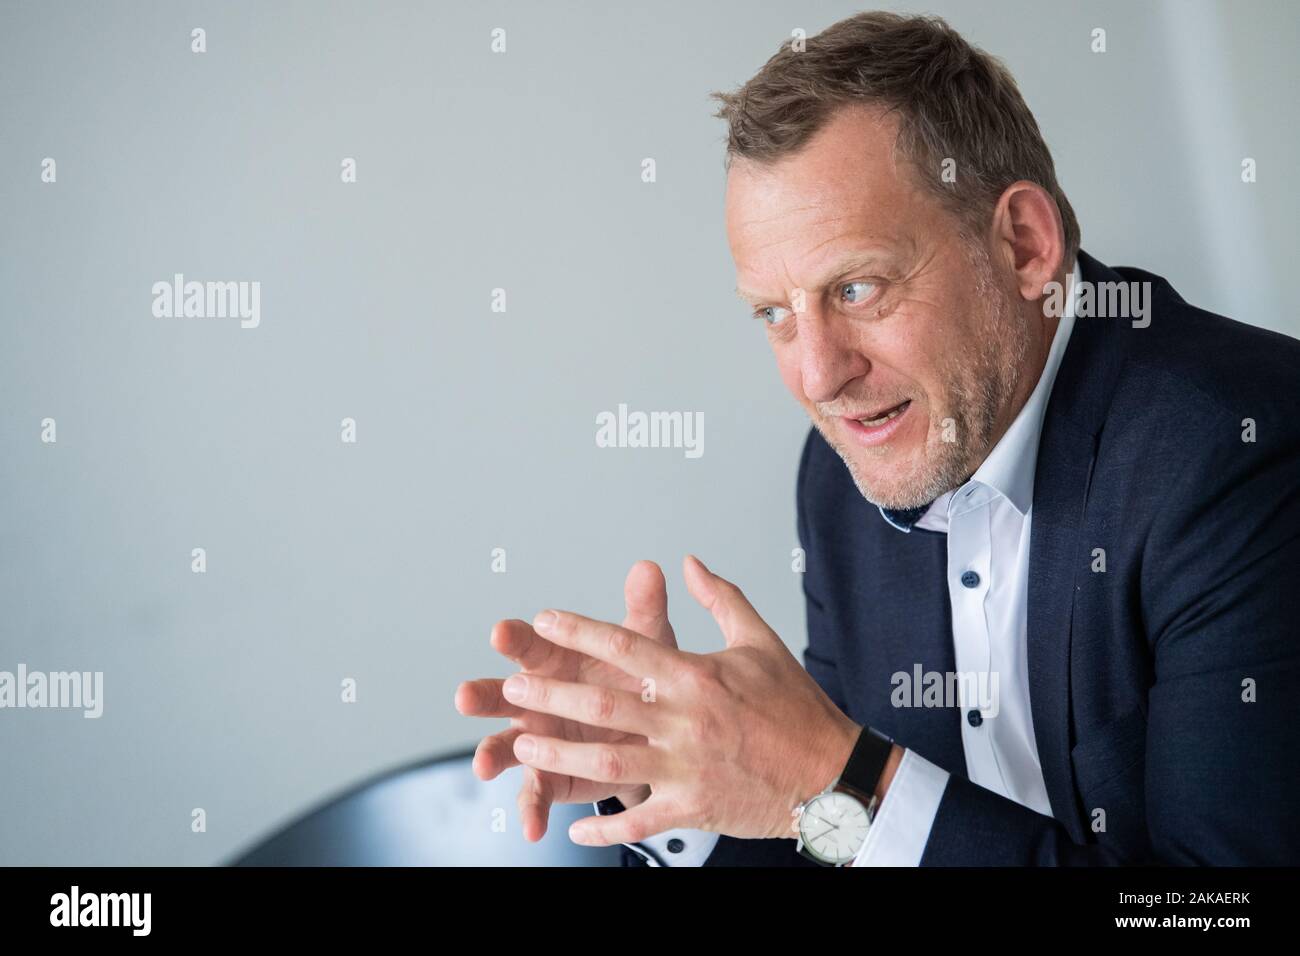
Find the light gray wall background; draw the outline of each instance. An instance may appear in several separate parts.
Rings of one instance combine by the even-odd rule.
[[[723,128],[706,93],[744,82],[797,26],[812,34],[862,7],[849,3],[3,3],[0,21],[0,669],[104,671],[104,717],[64,711],[0,710],[0,862],[25,864],[212,863],[359,776],[473,742],[505,724],[460,717],[451,701],[460,679],[511,672],[486,644],[493,621],[557,605],[618,619],[624,572],[639,557],[665,565],[681,644],[695,652],[721,648],[720,634],[681,586],[680,558],[692,551],[743,587],[796,653],[806,641],[790,549],[796,545],[793,478],[807,421],[779,383],[763,333],[738,304],[721,220]],[[1297,256],[1296,8],[1287,2],[1050,4],[1018,1],[895,6],[940,14],[1011,66],[1044,131],[1094,256],[1163,273],[1191,302],[1294,335],[1300,324],[1284,285]],[[151,316],[151,285],[173,276],[261,281],[261,327]],[[704,454],[595,447],[595,415],[617,407],[704,412]],[[357,158],[358,183],[340,183],[341,158]],[[208,573],[190,573],[191,548],[207,548]],[[357,444],[340,442],[341,418],[358,420]],[[358,680],[358,703],[340,703],[342,678]],[[207,29],[208,52],[190,52],[191,28]],[[1241,183],[1242,158],[1257,159],[1258,183]],[[507,29],[507,53],[489,51],[492,28]],[[207,810],[208,833],[190,832],[193,807]],[[1107,29],[1107,53],[1090,52],[1092,28]],[[491,573],[492,548],[507,549],[507,573]],[[57,444],[39,440],[44,417],[57,419]],[[57,184],[40,182],[43,158],[57,160]],[[657,160],[658,182],[640,181],[642,158]],[[507,313],[489,310],[494,287],[507,289]]]

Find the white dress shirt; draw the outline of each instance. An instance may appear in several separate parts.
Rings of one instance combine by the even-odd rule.
[[[916,527],[947,533],[947,578],[951,607],[956,671],[972,681],[957,680],[957,688],[976,688],[975,699],[961,699],[961,734],[969,781],[1050,817],[1051,813],[1032,726],[1027,665],[1027,586],[1034,478],[1042,423],[1051,390],[1075,320],[1075,306],[1081,274],[1076,261],[1066,305],[1037,384],[1011,425],[967,483],[937,498],[916,523]],[[907,749],[853,866],[919,866],[950,773]],[[625,844],[653,865],[682,866],[701,865],[715,847],[717,834],[692,828],[660,832],[637,845]]]

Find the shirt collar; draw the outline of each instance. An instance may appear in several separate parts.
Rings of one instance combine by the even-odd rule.
[[[1024,516],[1032,505],[1037,454],[1042,424],[1052,387],[1075,321],[1077,297],[1080,289],[1081,271],[1076,257],[1064,308],[1038,382],[1012,423],[967,483],[979,483],[1004,496]],[[954,496],[950,490],[927,506],[907,511],[879,510],[887,523],[902,531],[910,531],[913,524],[942,516],[942,524],[946,527],[948,508]]]

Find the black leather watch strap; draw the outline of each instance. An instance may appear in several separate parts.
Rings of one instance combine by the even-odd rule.
[[[865,725],[847,763],[836,783],[835,789],[845,788],[855,792],[867,803],[871,800],[888,761],[893,745],[892,739]]]
[[[626,808],[617,796],[612,796],[595,803],[598,815],[611,815],[624,812]]]
[[[658,855],[640,843],[632,844],[623,843],[622,848],[622,866],[661,866],[665,865]],[[594,803],[598,815],[605,816],[625,812],[626,807],[617,796],[612,796]]]

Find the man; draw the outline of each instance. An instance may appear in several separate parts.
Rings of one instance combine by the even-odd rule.
[[[802,668],[736,587],[688,557],[684,570],[690,593],[714,613],[728,648],[704,656],[677,650],[659,568],[643,562],[629,574],[622,628],[554,610],[494,628],[492,645],[522,668],[510,681],[472,680],[457,690],[462,713],[511,718],[512,728],[483,740],[475,768],[485,778],[525,764],[520,804],[527,837],[541,838],[551,802],[597,801],[598,813],[570,829],[579,843],[620,844],[651,864],[1051,865],[1300,863],[1300,826],[1289,808],[1300,789],[1300,598],[1291,578],[1300,566],[1300,342],[1192,308],[1161,278],[1133,268],[1112,269],[1079,250],[1079,228],[1033,118],[1006,70],[938,20],[869,13],[840,22],[795,51],[787,45],[738,93],[720,96],[729,129],[726,222],[741,293],[765,327],[783,380],[814,423],[799,466],[797,503],[809,640]]]

